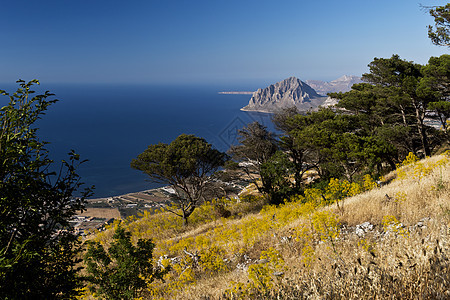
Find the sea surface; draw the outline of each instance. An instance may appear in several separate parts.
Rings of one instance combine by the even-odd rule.
[[[50,157],[59,165],[61,160],[67,158],[67,153],[72,149],[89,161],[77,170],[86,186],[96,185],[93,198],[109,197],[159,187],[159,185],[148,181],[146,175],[130,167],[130,161],[146,149],[148,145],[161,142],[169,143],[182,133],[191,134],[204,138],[221,151],[227,151],[232,144],[236,144],[237,131],[250,122],[257,121],[273,130],[270,115],[262,113],[253,113],[239,111],[243,106],[247,105],[251,95],[222,95],[220,91],[240,90],[251,91],[257,87],[195,86],[95,85],[76,85],[48,84],[39,88],[53,92],[60,101],[50,106],[44,117],[37,123],[39,138],[50,143],[47,147],[50,152]],[[12,91],[18,86],[8,86],[8,91]],[[3,96],[1,102],[2,107],[7,100]]]

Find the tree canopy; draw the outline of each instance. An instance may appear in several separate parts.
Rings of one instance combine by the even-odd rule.
[[[75,169],[81,163],[79,155],[70,151],[68,160],[63,162],[58,173],[52,171],[53,163],[43,142],[38,139],[35,123],[56,100],[48,100],[54,95],[47,91],[43,94],[33,96],[32,85],[40,83],[36,80],[26,83],[20,80],[18,90],[11,95],[4,91],[0,91],[1,94],[9,97],[9,102],[0,109],[0,279],[0,294],[2,299],[72,299],[79,293],[78,289],[81,285],[79,278],[76,256],[80,249],[80,244],[69,222],[76,213],[84,208],[84,198],[92,194],[89,189],[82,192],[80,197],[74,197],[75,193],[82,185]]]
[[[132,160],[131,167],[142,171],[146,174],[155,182],[172,185],[176,193],[172,199],[175,205],[176,210],[169,210],[183,218],[186,224],[189,217],[197,206],[203,201],[203,197],[207,187],[208,176],[223,166],[227,159],[227,155],[215,149],[202,138],[191,135],[182,134],[169,144],[162,143],[151,145],[135,159]]]
[[[240,167],[252,181],[255,185],[259,192],[268,195],[269,199],[272,203],[278,203],[280,199],[275,195],[278,188],[276,183],[277,179],[273,178],[275,169],[280,169],[279,167],[274,169],[274,161],[272,158],[279,148],[275,135],[267,130],[267,128],[258,122],[254,122],[249,124],[238,132],[238,140],[240,144],[232,146],[228,151],[236,161],[240,162]]]
[[[450,47],[450,3],[443,6],[437,6],[429,8],[429,13],[434,19],[435,24],[433,27],[432,25],[428,26],[428,35],[434,45]]]
[[[147,287],[147,285],[155,279],[161,279],[167,270],[162,270],[154,267],[152,263],[153,251],[155,244],[149,239],[139,239],[136,245],[133,245],[131,241],[131,233],[126,231],[119,225],[115,230],[111,245],[106,249],[101,243],[93,241],[88,241],[88,249],[84,257],[85,262],[87,266],[88,278],[90,283],[89,287],[91,291],[106,297],[108,299],[120,300],[127,299],[136,299]]]

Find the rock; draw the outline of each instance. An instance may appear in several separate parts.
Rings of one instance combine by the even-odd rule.
[[[355,230],[355,234],[359,236],[360,237],[364,237],[365,234],[374,229],[374,225],[369,222],[364,222],[364,223],[357,225]]]
[[[259,264],[264,264],[269,262],[269,260],[267,259],[262,259],[258,260],[254,263]]]
[[[319,95],[316,91],[307,84],[299,79],[294,77],[289,78],[263,89],[259,89],[255,92],[250,100],[248,105],[241,109],[245,111],[274,112],[286,108],[296,106],[299,111],[305,111],[317,109],[320,105],[324,104],[328,97]]]

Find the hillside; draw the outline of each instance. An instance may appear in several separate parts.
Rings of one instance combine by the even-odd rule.
[[[202,206],[193,213],[189,227],[183,227],[181,219],[167,213],[145,214],[139,219],[130,219],[124,223],[127,230],[132,231],[133,239],[152,238],[156,244],[154,252],[155,264],[164,267],[171,266],[171,271],[165,275],[165,283],[155,281],[149,285],[144,298],[169,299],[317,299],[321,298],[346,299],[374,298],[415,299],[448,299],[450,295],[450,242],[449,238],[450,212],[450,158],[448,154],[432,157],[422,161],[406,160],[401,168],[383,178],[384,185],[380,187],[368,178],[360,184],[334,180],[325,190],[325,198],[318,189],[307,189],[304,196],[293,197],[287,204],[279,206],[266,206],[261,210],[263,203],[260,197],[247,198],[244,202],[222,199]],[[95,239],[107,244],[111,240],[112,232],[111,228],[96,235]],[[354,196],[340,200],[344,194]],[[110,227],[118,226],[117,222]]]

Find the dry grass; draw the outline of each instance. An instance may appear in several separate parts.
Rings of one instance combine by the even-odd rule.
[[[449,190],[450,174],[449,170],[450,166],[447,161],[447,164],[435,167],[431,173],[421,178],[415,178],[411,176],[401,180],[394,180],[390,184],[345,200],[345,210],[341,219],[348,224],[353,226],[368,221],[374,224],[380,225],[384,216],[389,215],[394,215],[398,220],[406,225],[411,225],[416,223],[421,219],[425,217],[431,217],[442,214],[445,210],[450,208],[450,194]],[[434,156],[422,162],[425,167],[433,165],[446,158],[443,156]],[[390,178],[395,177],[395,172],[388,175]],[[407,166],[406,169],[412,169]]]
[[[224,293],[231,286],[229,282],[248,282],[247,271],[237,270],[209,278],[202,278],[194,285],[173,298],[180,299],[371,299],[450,299],[450,243],[449,239],[450,211],[450,165],[447,161],[446,165],[435,167],[431,173],[418,179],[410,176],[402,180],[395,180],[388,185],[345,200],[343,213],[333,206],[324,209],[336,212],[340,217],[340,222],[350,227],[367,221],[375,225],[375,230],[363,237],[359,237],[354,234],[343,235],[335,242],[336,252],[327,242],[316,242],[314,249],[314,260],[310,265],[306,265],[302,256],[302,241],[282,243],[279,237],[288,236],[292,229],[308,222],[303,219],[298,219],[287,226],[262,236],[248,255],[254,255],[267,247],[275,247],[282,255],[288,267],[282,279],[274,279],[274,286],[269,289],[253,289],[240,293]],[[388,238],[378,234],[383,232],[382,221],[385,216],[393,216],[405,226],[406,235],[391,233]],[[434,164],[444,156],[430,158],[422,163],[426,166]],[[424,218],[430,218],[423,227],[412,227]],[[395,173],[390,175],[391,178],[396,177]]]
[[[227,268],[216,272],[205,272],[200,265],[191,265],[171,279],[179,280],[186,270],[192,270],[193,277],[170,291],[157,294],[162,299],[450,299],[450,162],[446,156],[436,156],[420,162],[423,174],[406,176],[402,179],[396,179],[384,186],[344,200],[343,210],[333,205],[315,211],[327,216],[338,216],[340,231],[338,236],[327,238],[328,228],[321,232],[313,226],[313,213],[304,214],[286,223],[280,221],[289,210],[303,209],[301,203],[295,203],[267,212],[255,213],[253,207],[261,207],[262,203],[242,203],[238,206],[228,207],[234,219],[221,219],[195,224],[183,229],[153,230],[147,226],[154,226],[157,215],[135,221],[129,227],[135,236],[153,238],[157,244],[155,255],[183,256],[182,251],[169,253],[170,243],[174,241],[180,242],[192,252],[198,247],[199,253],[216,244],[224,250],[222,258],[226,263]],[[284,259],[283,275],[274,277],[272,268],[260,276],[270,278],[268,285],[258,285],[250,275],[250,267],[257,266],[261,253],[272,248]],[[355,235],[355,226],[369,221],[375,228],[363,236]],[[234,228],[240,231],[239,236],[251,235],[252,230],[259,233],[249,241],[232,237]],[[386,227],[386,216],[404,226]],[[202,249],[196,240],[206,239],[213,244]],[[242,225],[248,226],[250,232],[245,234]],[[395,179],[398,174],[392,173],[386,178]],[[415,167],[409,166],[403,168],[413,172]],[[436,163],[445,158],[445,165]],[[427,218],[419,226],[418,221]],[[226,231],[230,236],[220,234]],[[103,239],[108,239],[106,232]]]

